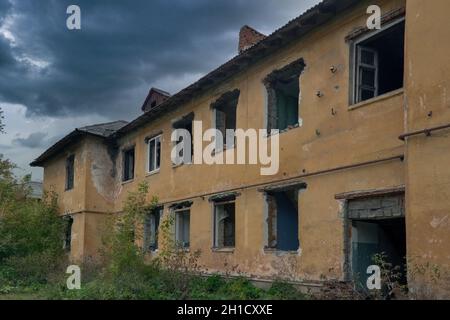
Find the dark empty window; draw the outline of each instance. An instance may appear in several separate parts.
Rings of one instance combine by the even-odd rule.
[[[403,87],[404,65],[404,44],[405,22],[401,21],[379,32],[367,39],[355,43],[355,94],[354,99],[355,103],[361,102],[390,92],[399,89]]]
[[[178,130],[186,130],[188,135],[190,136],[190,144],[186,142],[188,144],[185,144],[185,148],[181,150],[179,155],[180,159],[186,160],[182,163],[192,163],[193,149],[193,127],[194,113],[190,113],[179,120],[173,123],[173,129]],[[183,137],[181,135],[175,143],[178,144],[182,142],[183,141]],[[184,154],[184,152],[187,152],[187,155]]]
[[[214,204],[214,248],[233,248],[235,245],[235,200],[231,200],[227,201],[216,201]]]
[[[74,165],[75,157],[73,154],[66,159],[66,190],[72,190],[74,187]]]
[[[66,216],[62,219],[64,219],[65,225],[65,231],[63,247],[65,250],[70,252],[71,250],[72,229],[73,223],[73,218],[70,216]]]
[[[224,94],[215,102],[211,106],[214,111],[215,120],[215,128],[221,132],[223,138],[222,145],[228,147],[234,146],[234,139],[229,139],[228,143],[233,145],[227,146],[227,130],[233,130],[233,133],[237,128],[237,109],[240,93],[239,89],[234,91],[228,92]]]
[[[153,209],[146,215],[144,225],[144,251],[153,251],[158,249],[158,233],[160,221],[163,211],[163,207],[160,207]]]
[[[297,126],[299,123],[299,100],[300,88],[299,79],[304,67],[304,63],[302,59],[300,59],[281,69],[271,73],[264,81],[268,94],[267,123],[267,129],[269,130],[277,129],[281,131]]]
[[[128,181],[134,179],[135,158],[135,150],[136,149],[133,148],[126,150],[123,153],[123,181]]]
[[[270,192],[266,193],[266,197],[268,210],[267,224],[268,236],[267,246],[271,249],[275,249],[283,251],[295,251],[299,249],[298,216],[298,189],[291,189],[286,191]]]

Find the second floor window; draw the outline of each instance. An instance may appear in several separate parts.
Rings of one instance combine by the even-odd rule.
[[[218,141],[224,147],[230,148],[234,146],[234,135],[227,140],[227,130],[233,130],[233,133],[237,128],[237,109],[240,93],[240,91],[236,89],[236,90],[223,94],[217,101],[212,104],[212,108],[214,113],[215,128],[222,133],[222,141]]]
[[[123,181],[128,181],[134,179],[135,159],[135,148],[130,148],[132,149],[128,149],[123,152]]]
[[[354,42],[354,64],[355,68],[354,73],[354,103],[365,101],[401,88],[403,87],[404,65],[404,43],[405,23],[403,19],[385,27],[380,31],[376,32]]]
[[[181,160],[182,158],[181,164],[191,164],[193,159],[193,150],[194,152],[193,143],[193,129],[194,113],[190,113],[173,123],[173,130],[178,130],[184,134],[179,136],[175,144],[183,143],[183,147],[180,151],[178,155]],[[182,140],[186,139],[186,141]]]
[[[156,172],[160,170],[161,152],[161,135],[157,136],[148,140],[148,173],[152,173]]]
[[[68,190],[72,190],[74,187],[74,165],[75,157],[73,154],[66,159],[66,182],[65,189]]]
[[[305,66],[303,59],[299,59],[279,70],[276,70],[269,75],[264,81],[267,91],[268,102],[267,103],[267,129],[269,130],[277,129],[281,131],[298,126],[299,124],[299,103],[300,87],[299,78]]]

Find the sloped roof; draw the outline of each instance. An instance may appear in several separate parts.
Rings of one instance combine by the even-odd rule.
[[[118,121],[117,121],[106,123],[87,126],[79,128],[77,130],[96,135],[104,137],[108,137],[113,133],[121,128],[129,122],[121,120],[120,120]]]
[[[146,112],[126,125],[124,121],[117,121],[123,125],[117,124],[117,130],[105,131],[102,135],[103,129],[96,127],[113,124],[103,124],[77,129],[52,146],[38,158],[30,164],[33,166],[40,166],[47,159],[55,154],[60,150],[70,143],[81,134],[91,134],[107,138],[114,139],[134,130],[179,107],[193,98],[222,83],[257,62],[307,34],[318,27],[328,22],[341,13],[361,2],[361,0],[323,0],[323,1],[306,11],[298,17],[292,20],[253,46],[239,54],[230,60],[189,86],[172,96],[162,103]]]
[[[360,0],[323,0],[323,1],[306,11],[298,17],[292,20],[253,46],[239,54],[230,60],[186,88],[175,94],[159,105],[143,114],[119,130],[113,135],[114,137],[123,135],[143,125],[180,106],[197,96],[216,86],[242,71],[263,58],[277,51],[281,48],[304,36],[316,28],[328,22],[344,11],[362,1]]]
[[[158,95],[161,100],[160,101],[160,103],[169,98],[170,98],[171,94],[163,90],[153,87],[149,90],[149,92],[141,108],[142,111],[147,111],[150,109],[146,110],[147,106],[150,102],[151,99],[158,99]]]
[[[88,135],[92,135],[107,139],[109,137],[118,130],[124,126],[129,122],[121,120],[119,121],[110,122],[106,123],[98,124],[77,128],[54,144],[43,153],[30,164],[30,166],[35,167],[40,166],[47,160],[58,153],[61,150],[70,145],[81,137]]]

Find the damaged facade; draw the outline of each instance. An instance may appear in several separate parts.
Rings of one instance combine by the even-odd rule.
[[[122,121],[77,129],[42,154],[32,165],[44,167],[44,189],[58,192],[61,214],[71,217],[70,252],[74,260],[95,258],[101,245],[102,225],[108,215],[120,213],[128,192],[135,190],[140,182],[147,181],[150,186],[149,199],[158,196],[160,207],[149,215],[145,225],[144,246],[152,256],[158,252],[157,232],[160,220],[166,215],[175,214],[175,237],[186,248],[202,251],[199,263],[210,272],[238,272],[257,279],[287,278],[305,283],[319,283],[324,280],[352,280],[358,274],[364,276],[372,254],[385,252],[392,263],[401,265],[408,261],[404,279],[412,290],[426,290],[437,297],[450,297],[450,168],[448,164],[450,157],[450,69],[448,36],[450,3],[446,0],[382,0],[376,1],[326,0],[267,37],[245,26],[241,32],[239,55],[174,96],[153,88],[142,107],[143,115],[128,124]],[[261,176],[257,165],[173,165],[171,161],[171,133],[176,127],[191,130],[193,120],[203,120],[204,128],[233,129],[280,129],[280,170],[276,176]],[[367,6],[378,3],[383,13],[382,30],[366,30]],[[433,280],[433,270],[439,270],[440,278]]]

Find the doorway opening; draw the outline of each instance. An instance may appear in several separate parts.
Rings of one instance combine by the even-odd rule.
[[[404,194],[399,195],[389,195],[349,200],[347,206],[347,216],[349,220],[349,225],[351,229],[350,244],[350,259],[351,275],[357,287],[367,291],[367,283],[368,277],[372,275],[367,273],[368,266],[378,265],[380,259],[391,266],[390,270],[397,275],[399,284],[403,285],[407,285],[406,268],[406,229],[404,209]]]

